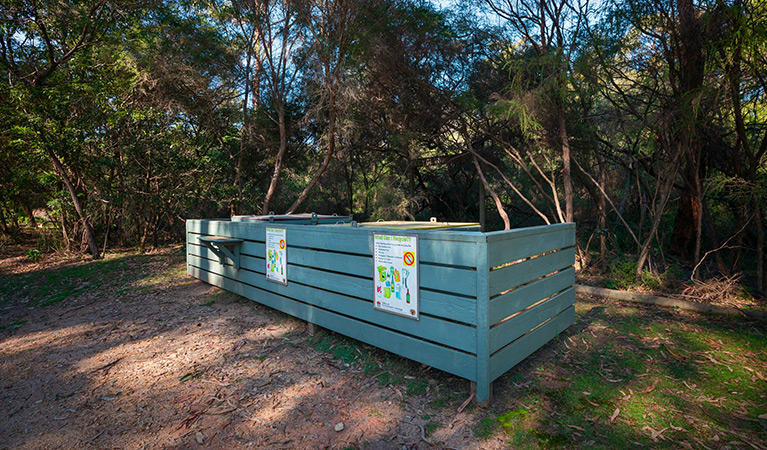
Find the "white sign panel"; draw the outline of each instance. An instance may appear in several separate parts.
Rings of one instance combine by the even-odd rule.
[[[286,229],[282,228],[266,227],[266,276],[267,280],[282,284],[287,285],[287,256]]]
[[[417,236],[407,235],[374,234],[374,305],[375,309],[392,313],[419,320],[419,303],[418,240]]]

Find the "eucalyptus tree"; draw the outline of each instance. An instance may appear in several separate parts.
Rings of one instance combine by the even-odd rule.
[[[648,188],[646,195],[652,199],[651,225],[640,246],[638,274],[649,256],[652,239],[666,246],[658,236],[674,189],[679,189],[681,195],[668,245],[671,252],[696,263],[702,259],[704,223],[707,213],[704,196],[706,180],[714,173],[728,170],[724,155],[730,153],[724,137],[731,132],[717,123],[723,102],[722,67],[717,61],[717,45],[730,31],[725,19],[725,2],[694,2],[690,0],[656,0],[647,2],[620,2],[612,5],[599,24],[591,30],[590,40],[597,69],[590,72],[594,84],[613,107],[615,122],[622,122],[631,139],[638,140],[627,153],[635,168],[640,168],[655,180],[655,189]],[[604,138],[616,145],[621,137],[614,134]],[[710,228],[711,240],[716,243],[716,232]],[[720,259],[720,270],[724,270]]]
[[[716,65],[724,73],[719,79],[725,93],[720,112],[714,120],[720,128],[734,131],[722,139],[728,144],[722,145],[732,176],[718,176],[709,183],[719,195],[727,193],[727,197],[742,205],[742,210],[754,213],[752,222],[756,251],[756,284],[759,291],[764,292],[767,288],[767,270],[765,246],[765,214],[767,190],[767,74],[767,6],[764,2],[741,0],[726,3],[720,12],[722,23],[721,31],[712,45]],[[715,231],[710,212],[704,209],[704,215],[711,233]],[[743,243],[743,232],[737,232],[736,243]]]
[[[413,218],[427,208],[433,215],[464,216],[475,203],[467,198],[467,191],[472,187],[475,175],[464,167],[466,160],[462,152],[446,144],[444,137],[454,116],[450,102],[452,96],[465,90],[467,69],[470,65],[469,56],[476,44],[468,24],[461,18],[422,2],[404,1],[388,1],[375,4],[361,26],[363,30],[355,41],[353,78],[360,81],[359,100],[353,112],[355,120],[363,124],[354,134],[353,149],[366,149],[365,157],[376,162],[376,175],[388,172],[392,178],[387,188],[397,189],[406,200],[396,211],[398,215]],[[366,186],[366,205],[370,173],[368,161],[361,159],[357,172]],[[378,189],[376,183],[372,183],[374,197]]]
[[[231,64],[225,43],[204,17],[165,2],[61,2],[20,1],[3,10],[0,51],[0,68],[7,107],[2,109],[4,123],[11,125],[6,133],[15,145],[8,147],[17,155],[42,155],[49,163],[40,171],[57,175],[81,224],[73,227],[82,231],[83,245],[96,259],[99,255],[95,227],[103,229],[105,237],[114,224],[124,227],[133,222],[144,244],[150,235],[156,240],[160,230],[170,222],[178,223],[179,193],[191,186],[169,182],[190,179],[180,176],[186,168],[173,156],[206,151],[201,145],[190,150],[191,141],[211,137],[220,151],[229,135],[227,69]],[[67,232],[64,207],[62,232]],[[196,128],[194,136],[181,130]],[[61,201],[50,191],[51,200]]]
[[[573,222],[573,188],[571,170],[571,148],[567,122],[568,80],[572,73],[572,61],[579,52],[580,36],[587,19],[588,1],[552,0],[484,0],[488,7],[506,22],[511,31],[511,39],[518,39],[522,45],[531,49],[535,58],[529,58],[524,64],[529,67],[521,68],[537,72],[532,85],[510,86],[509,91],[524,91],[534,87],[539,91],[536,97],[541,101],[540,108],[534,111],[511,98],[509,106],[513,115],[525,108],[536,116],[539,122],[549,119],[550,123],[545,134],[550,146],[557,146],[561,149],[562,173],[562,180],[565,202],[564,214],[559,214],[561,221]]]
[[[279,145],[274,160],[273,168],[261,209],[262,214],[268,214],[273,196],[276,191],[283,166],[291,132],[288,128],[287,116],[289,104],[297,95],[297,87],[303,67],[297,55],[305,44],[305,32],[304,23],[299,16],[299,10],[292,0],[270,1],[258,4],[260,13],[254,17],[257,22],[257,35],[262,54],[263,80],[273,114],[268,114],[269,118],[278,127]]]

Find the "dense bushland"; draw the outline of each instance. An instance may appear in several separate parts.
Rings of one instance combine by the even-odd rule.
[[[358,220],[439,218],[476,221],[485,207],[488,230],[575,220],[579,228],[579,261],[586,270],[611,271],[646,284],[663,283],[663,273],[695,278],[740,276],[753,291],[765,292],[765,227],[767,179],[767,116],[765,98],[767,83],[767,4],[745,0],[660,0],[590,4],[583,0],[505,0],[463,1],[446,8],[419,0],[289,0],[79,1],[62,2],[21,0],[0,6],[0,227],[7,236],[24,224],[48,226],[43,247],[88,251],[96,257],[109,246],[148,246],[182,238],[185,218],[312,211],[355,215]]]

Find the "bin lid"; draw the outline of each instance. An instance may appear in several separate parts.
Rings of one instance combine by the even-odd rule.
[[[464,230],[480,230],[480,223],[458,222],[447,222],[425,221],[382,221],[380,222],[367,222],[357,223],[357,227],[370,228],[376,228],[402,230],[427,230],[450,229],[458,228]]]
[[[348,222],[352,220],[352,216],[324,215],[309,213],[300,213],[302,214],[277,215],[273,214],[265,215],[233,215],[231,219],[234,221],[256,221],[275,222],[298,223],[312,223],[313,220],[316,223],[325,223],[323,224],[342,222]]]

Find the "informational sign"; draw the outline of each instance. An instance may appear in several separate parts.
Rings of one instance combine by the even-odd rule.
[[[267,280],[282,284],[287,285],[287,256],[286,229],[282,228],[266,227],[266,276]]]
[[[418,241],[417,236],[411,235],[374,234],[374,305],[375,309],[400,315],[417,320],[419,320],[419,306]]]

